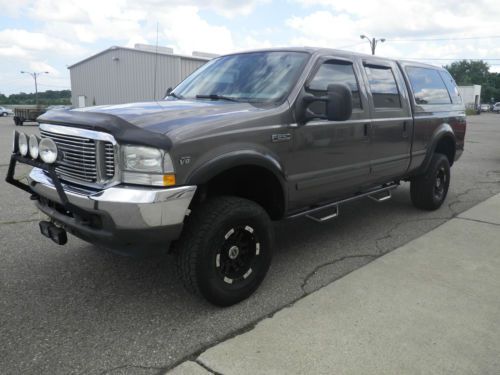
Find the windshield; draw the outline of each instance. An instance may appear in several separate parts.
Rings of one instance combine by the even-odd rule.
[[[280,102],[287,96],[300,74],[309,56],[307,53],[295,52],[254,52],[220,57],[210,61],[192,74],[176,87],[171,95],[178,98],[224,100],[229,100],[247,102]]]

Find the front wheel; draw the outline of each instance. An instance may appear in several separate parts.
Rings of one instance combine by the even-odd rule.
[[[435,210],[439,208],[446,198],[450,182],[450,167],[448,159],[445,155],[439,153],[435,153],[432,158],[429,166],[427,170],[424,174],[414,177],[411,181],[410,191],[411,195],[411,199],[415,207],[426,210]]]
[[[202,296],[211,303],[220,306],[229,306],[248,298],[259,286],[263,280],[269,268],[272,256],[272,234],[271,223],[268,215],[262,207],[251,201],[236,197],[223,196],[212,198],[194,209],[187,221],[181,237],[175,246],[177,257],[177,269],[186,288],[190,291]]]

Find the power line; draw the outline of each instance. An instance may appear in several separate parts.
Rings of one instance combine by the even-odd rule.
[[[483,60],[484,61],[500,61],[500,58],[466,58],[462,57],[448,58],[430,58],[410,57],[404,57],[404,59],[413,60],[439,60],[443,61],[462,60],[479,61]]]
[[[462,37],[458,37],[436,38],[427,38],[407,39],[403,38],[393,39],[389,39],[388,37],[387,41],[394,42],[405,42],[426,41],[443,41],[464,40],[469,40],[490,39],[495,39],[500,38],[499,34],[493,36],[478,36]]]

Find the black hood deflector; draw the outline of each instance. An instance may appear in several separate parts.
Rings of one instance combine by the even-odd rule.
[[[145,145],[155,147],[166,150],[170,149],[172,144],[170,140],[166,135],[148,130],[143,129],[134,125],[115,115],[104,113],[72,111],[49,111],[37,118],[38,123],[43,123],[74,127],[104,132],[113,135],[117,142],[123,144]]]

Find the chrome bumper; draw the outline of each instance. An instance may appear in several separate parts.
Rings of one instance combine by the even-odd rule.
[[[185,217],[189,212],[189,205],[196,191],[196,186],[183,186],[163,189],[125,186],[114,186],[98,192],[86,190],[63,184],[63,187],[69,202],[85,210],[101,212],[111,218],[114,224],[114,230],[134,230],[151,229],[178,225],[182,225]],[[37,194],[52,201],[61,203],[59,196],[51,179],[40,168],[33,168],[29,176],[29,183],[32,190]]]

